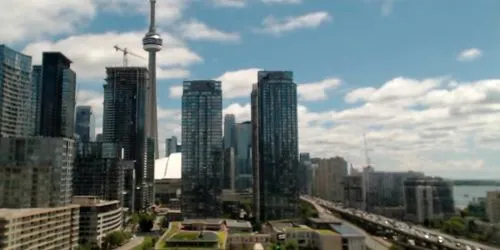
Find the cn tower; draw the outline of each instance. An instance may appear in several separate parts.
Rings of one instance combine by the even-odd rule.
[[[159,158],[158,139],[157,115],[156,72],[156,53],[162,49],[162,39],[156,31],[155,16],[155,10],[156,0],[150,0],[150,23],[149,30],[143,39],[143,49],[148,52],[149,62],[148,61],[149,75],[149,83],[147,92],[145,122],[145,128],[146,136],[150,138],[154,139],[155,153],[155,159]]]

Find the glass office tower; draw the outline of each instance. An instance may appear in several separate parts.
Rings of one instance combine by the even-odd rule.
[[[258,75],[257,94],[258,122],[259,178],[260,219],[263,221],[296,217],[298,213],[299,194],[298,171],[299,156],[298,149],[297,91],[297,86],[293,81],[293,73],[289,71],[260,71]]]
[[[223,160],[222,115],[222,97],[221,82],[209,80],[202,80],[200,81],[184,81],[183,86],[182,109],[182,193],[181,209],[183,214],[186,218],[215,218],[221,215],[221,205],[218,199],[222,191]]]

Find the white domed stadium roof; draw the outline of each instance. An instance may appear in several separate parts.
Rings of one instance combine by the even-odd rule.
[[[173,153],[168,157],[166,157],[155,160],[155,170],[154,174],[155,176],[155,180],[164,179],[181,179],[182,173],[182,153],[178,152],[180,153]]]

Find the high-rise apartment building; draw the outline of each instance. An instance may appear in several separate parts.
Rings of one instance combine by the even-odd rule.
[[[455,214],[455,209],[453,195],[453,187],[452,183],[441,178],[425,177],[413,177],[405,180],[404,185],[405,211],[405,216],[407,220],[413,221],[419,223],[423,223],[426,221],[431,221],[435,219],[445,219]]]
[[[135,197],[125,197],[126,200],[134,200],[134,204],[124,204],[124,206],[139,209],[146,208],[154,202],[154,197],[149,197],[149,189],[154,185],[154,180],[150,178],[151,174],[154,170],[154,166],[147,156],[147,140],[145,132],[145,105],[146,89],[148,78],[148,72],[146,68],[138,67],[106,67],[107,76],[104,88],[103,140],[103,142],[116,144],[119,149],[123,149],[123,159],[129,161],[135,161],[134,171],[126,171],[126,175],[135,172],[135,188],[133,188],[130,182],[126,181],[125,189],[128,196]],[[126,179],[131,180],[132,176],[125,176]]]
[[[367,173],[366,188],[366,208],[369,212],[378,207],[395,207],[404,206],[404,193],[403,184],[406,179],[413,177],[424,177],[424,174],[419,172],[388,172],[374,171]]]
[[[348,165],[346,161],[341,157],[335,157],[326,159],[313,158],[312,162],[317,164],[318,167],[315,171],[315,181],[314,179],[315,191],[316,192],[314,195],[321,198],[329,201],[340,202],[344,202],[344,179],[347,175],[348,171]]]
[[[216,217],[220,215],[221,211],[221,205],[218,197],[222,193],[223,165],[222,114],[222,90],[220,81],[206,80],[201,80],[197,81],[185,81],[183,85],[182,108],[182,194],[181,209],[184,216],[188,218],[197,218]]]
[[[177,141],[177,137],[175,136],[170,137],[172,138],[167,138],[165,144],[166,142],[166,157],[169,157],[170,154],[178,152],[178,148],[179,146]]]
[[[257,92],[253,98],[257,98],[258,120],[258,128],[259,192],[260,220],[263,221],[295,217],[298,213],[299,191],[297,171],[299,162],[298,142],[297,97],[297,86],[293,81],[293,73],[289,71],[260,71],[258,75]]]
[[[91,106],[77,106],[76,109],[75,128],[75,132],[79,137],[79,141],[86,142],[95,141],[95,115]]]
[[[33,134],[34,125],[31,115],[31,78],[30,74],[31,70],[31,57],[11,49],[4,45],[0,45],[0,132],[0,136],[25,136]]]
[[[252,188],[252,183],[253,181],[251,160],[252,146],[252,126],[250,121],[245,121],[247,122],[237,123],[235,128],[236,146],[236,152],[235,156],[236,168],[235,185],[237,190],[247,190]]]
[[[72,139],[64,138],[40,137],[26,137],[22,138],[6,137],[0,137],[0,207],[12,208],[49,207],[66,205],[71,202],[72,190],[72,177],[74,154],[74,143]]]
[[[44,52],[42,62],[42,77],[41,100],[40,123],[40,136],[73,138],[74,134],[74,124],[76,77],[75,72],[70,69],[71,62],[66,56],[59,52]]]
[[[76,145],[76,157],[74,162],[73,177],[73,195],[86,196],[97,196],[105,200],[117,200],[123,205],[124,179],[124,163],[121,159],[121,151],[114,143],[91,142],[78,142]]]

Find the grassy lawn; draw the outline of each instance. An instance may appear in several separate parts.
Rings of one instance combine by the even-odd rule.
[[[181,229],[181,223],[179,222],[171,222],[170,227],[160,238],[156,244],[155,247],[160,248],[166,248],[166,240],[176,233]]]
[[[197,239],[200,235],[200,232],[196,231],[180,231],[168,239],[171,240],[193,240]]]

